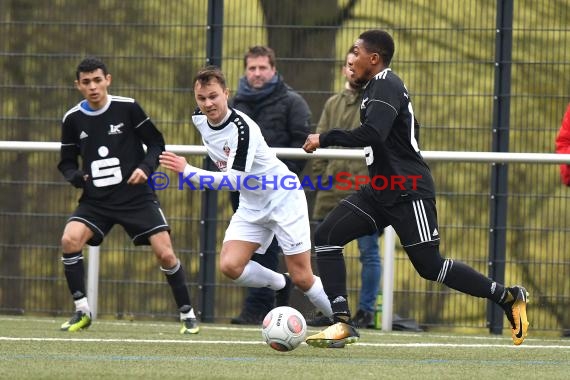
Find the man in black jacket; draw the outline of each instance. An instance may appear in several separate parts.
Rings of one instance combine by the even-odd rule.
[[[267,143],[271,147],[301,147],[310,132],[310,121],[311,113],[308,105],[301,95],[288,86],[277,71],[275,63],[275,53],[270,47],[262,46],[255,46],[248,49],[244,57],[244,63],[245,75],[240,79],[237,91],[230,105],[248,115],[258,124]],[[241,312],[239,316],[230,321],[234,324],[260,324],[266,313],[274,307],[275,295],[273,290],[266,288],[248,288],[248,293]],[[279,261],[277,241],[274,239],[264,255],[254,255],[253,260],[270,269],[277,270]],[[306,164],[306,160],[295,160],[281,159],[294,174],[300,174]],[[239,192],[231,192],[232,205],[235,211],[238,207]]]

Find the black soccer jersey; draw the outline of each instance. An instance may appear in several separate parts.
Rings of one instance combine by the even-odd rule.
[[[435,197],[434,183],[429,168],[421,156],[418,144],[419,125],[415,117],[410,96],[402,80],[388,68],[370,80],[364,90],[360,113],[361,127],[351,130],[332,130],[321,135],[320,142],[321,147],[333,146],[354,147],[364,147],[370,182],[362,190],[381,204],[389,204],[412,199]]]
[[[137,203],[141,201],[156,200],[155,194],[147,183],[136,185],[127,185],[127,180],[136,168],[141,168],[148,176],[158,167],[158,157],[165,148],[164,138],[140,106],[134,99],[109,95],[108,103],[102,108],[97,110],[90,110],[85,100],[69,110],[65,115],[62,122],[61,157],[58,168],[67,179],[79,166],[77,157],[81,157],[82,169],[89,177],[85,185],[80,201],[105,202],[106,204],[126,206],[130,203]],[[143,142],[148,149],[145,153]]]

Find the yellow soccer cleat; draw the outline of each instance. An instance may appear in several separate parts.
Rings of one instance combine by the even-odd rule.
[[[91,315],[78,310],[75,313],[70,320],[62,324],[60,328],[61,331],[65,331],[74,332],[86,329],[91,325]]]
[[[307,344],[314,347],[329,348],[343,348],[347,344],[351,344],[357,342],[360,336],[357,330],[350,324],[342,322],[337,322],[318,333],[310,336],[306,340]]]
[[[508,292],[512,295],[513,299],[503,305],[504,310],[512,328],[512,338],[514,345],[521,345],[527,336],[529,323],[527,317],[526,309],[529,294],[525,288],[521,286],[515,286],[508,288]]]

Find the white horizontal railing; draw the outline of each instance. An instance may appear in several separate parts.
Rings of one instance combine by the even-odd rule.
[[[542,153],[519,153],[487,152],[445,151],[422,151],[422,155],[426,161],[482,162],[497,163],[558,163],[556,164],[566,163],[570,164],[570,154]],[[338,158],[355,159],[364,158],[364,154],[362,149],[336,149],[332,148],[320,149],[311,154],[306,153],[300,148],[272,148],[279,157],[304,159],[319,158],[340,159]],[[60,147],[60,142],[10,141],[0,141],[0,151],[34,151],[38,152],[47,151],[58,151]],[[187,145],[166,145],[166,149],[178,154],[199,155],[207,154],[205,146]]]
[[[518,153],[484,152],[438,151],[422,151],[422,155],[426,161],[501,163],[531,163],[570,164],[570,154],[542,153]],[[383,300],[382,329],[388,331],[392,330],[393,304],[393,288],[395,241],[395,232],[391,227],[387,227],[384,232],[383,271],[382,278]],[[279,157],[305,159],[319,158],[324,159],[364,159],[363,149],[334,149],[330,148],[320,149],[310,155],[299,148],[272,148]],[[87,291],[90,299],[90,305],[92,309],[93,319],[97,314],[98,283],[99,261],[99,247],[89,247],[89,259]],[[0,141],[0,151],[37,152],[53,152],[60,150],[60,142],[10,141]],[[185,145],[167,145],[166,150],[179,154],[196,155],[207,155],[205,146]]]

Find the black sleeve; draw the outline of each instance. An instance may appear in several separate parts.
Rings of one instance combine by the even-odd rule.
[[[78,158],[80,153],[78,137],[68,118],[61,123],[61,137],[60,160],[57,166],[58,169],[63,175],[66,180],[76,187],[83,187],[83,172],[79,168]]]
[[[380,135],[374,128],[363,126],[352,130],[333,129],[320,135],[319,137],[320,147],[338,146],[345,147],[363,147],[371,145],[375,145],[376,142],[381,141]]]
[[[321,135],[319,139],[321,147],[335,146],[350,147],[363,147],[383,143],[387,138],[390,133],[399,110],[403,91],[386,80],[381,79],[375,81],[369,90],[363,97],[363,102],[366,106],[363,124],[358,128],[350,130],[344,130],[334,129]]]
[[[145,145],[146,145],[147,149],[145,157],[138,167],[143,170],[149,176],[158,167],[159,161],[159,156],[165,149],[165,142],[162,133],[157,128],[138,103],[135,102],[132,109],[135,132]]]

